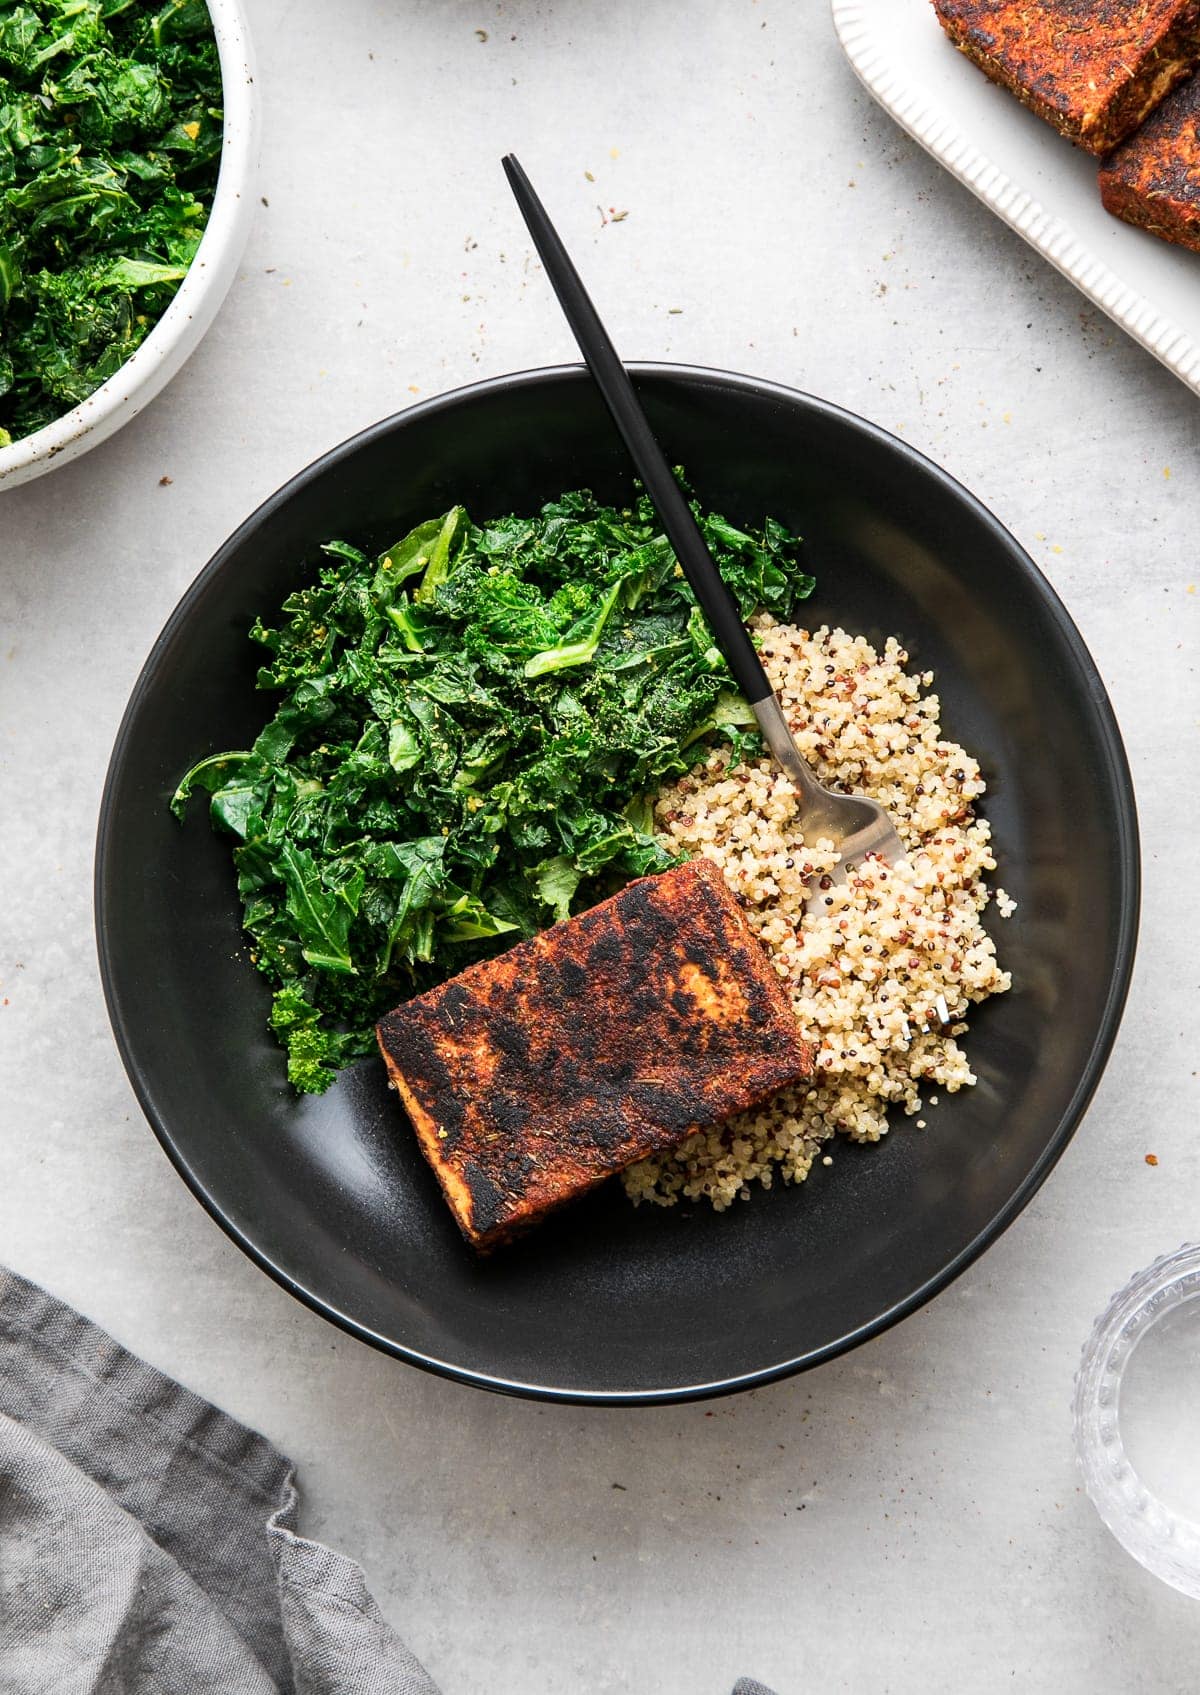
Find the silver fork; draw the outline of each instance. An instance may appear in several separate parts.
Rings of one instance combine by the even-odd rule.
[[[906,849],[886,809],[878,802],[859,794],[839,794],[821,785],[796,744],[774,691],[761,700],[751,702],[762,735],[771,753],[801,797],[800,809],[806,844],[811,847],[818,839],[829,839],[841,857],[825,875],[833,885],[844,883],[853,869],[871,856],[891,866],[906,861]],[[808,907],[819,905],[828,889],[814,888],[808,898]]]
[[[503,168],[547,274],[582,353],[663,524],[664,530],[733,676],[753,710],[768,748],[801,796],[801,822],[809,846],[823,838],[830,841],[841,857],[807,897],[810,908],[823,904],[829,885],[846,882],[850,869],[872,854],[891,865],[905,860],[905,847],[882,805],[861,795],[835,793],[821,785],[796,745],[756,649],[679,486],[654,437],[628,375],[550,219],[514,155],[503,159]]]

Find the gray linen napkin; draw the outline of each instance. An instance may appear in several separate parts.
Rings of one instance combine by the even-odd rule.
[[[123,1349],[88,1320],[24,1279],[0,1268],[0,1695],[319,1695],[439,1695],[430,1677],[382,1619],[355,1561],[296,1534],[295,1468],[271,1444]],[[733,1695],[771,1695],[758,1683],[743,1679]]]
[[[437,1695],[436,1686],[379,1615],[358,1564],[295,1534],[297,1499],[293,1466],[266,1441],[133,1356],[81,1316],[15,1274],[0,1272],[0,1693],[15,1695],[278,1695]]]

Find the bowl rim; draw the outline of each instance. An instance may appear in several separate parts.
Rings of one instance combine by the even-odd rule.
[[[664,1389],[634,1390],[564,1389],[466,1368],[386,1337],[305,1287],[242,1232],[190,1166],[157,1113],[122,1013],[105,917],[113,842],[119,828],[114,795],[134,724],[179,629],[247,539],[306,486],[377,439],[403,429],[405,424],[488,397],[532,387],[581,381],[588,373],[580,363],[534,368],[478,381],[426,399],[372,424],[323,453],[262,502],[221,545],[182,595],[147,657],[123,714],[105,779],[98,820],[93,884],[95,928],[101,981],[114,1036],[134,1093],[162,1148],[195,1197],[252,1261],[301,1302],[355,1338],[435,1375],[495,1392],[556,1403],[621,1406],[674,1404],[735,1393],[769,1384],[840,1356],[911,1315],[954,1281],[1014,1222],[1057,1164],[1092,1099],[1115,1041],[1130,984],[1139,924],[1141,879],[1138,820],[1132,778],[1113,708],[1092,657],[1056,591],[1022,546],[982,502],[940,466],[906,442],[847,408],[773,381],[712,368],[669,362],[630,362],[633,378],[665,380],[681,391],[699,383],[738,390],[791,407],[798,401],[832,422],[848,425],[900,456],[917,474],[934,479],[993,533],[1039,596],[1087,686],[1105,767],[1118,803],[1113,821],[1119,871],[1119,907],[1114,968],[1097,1031],[1074,1092],[1037,1161],[998,1213],[951,1261],[901,1301],[849,1333],[813,1350],[752,1372]]]
[[[1169,1504],[1142,1476],[1125,1442],[1121,1403],[1126,1370],[1142,1343],[1169,1314],[1200,1299],[1200,1245],[1190,1242],[1156,1260],[1131,1276],[1098,1317],[1083,1348],[1075,1380],[1072,1417],[1076,1464],[1098,1516],[1123,1549],[1152,1574],[1192,1599],[1200,1598],[1200,1521]]]
[[[114,374],[71,409],[34,432],[0,448],[0,489],[23,482],[35,467],[50,468],[56,460],[64,463],[135,416],[157,393],[192,350],[185,346],[197,320],[202,320],[201,336],[208,325],[203,303],[214,293],[218,305],[228,285],[220,260],[227,252],[239,256],[244,214],[243,205],[254,173],[257,151],[257,112],[251,39],[243,0],[205,0],[218,50],[222,90],[223,136],[220,164],[210,212],[199,247],[168,306],[142,342]]]

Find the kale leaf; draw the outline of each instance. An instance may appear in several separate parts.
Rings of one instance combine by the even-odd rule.
[[[83,400],[122,366],[165,311],[199,246],[215,189],[223,136],[219,63],[211,25],[203,0],[148,4],[141,0],[0,0],[0,447],[33,432]]]
[[[266,656],[257,680],[281,701],[250,749],[203,757],[181,780],[171,806],[181,818],[194,791],[208,792],[213,825],[231,837],[251,957],[275,989],[270,1025],[288,1052],[288,1078],[301,1091],[320,1092],[342,1066],[374,1049],[374,1021],[394,1004],[605,896],[625,880],[674,863],[653,835],[653,793],[696,761],[702,738],[728,737],[738,754],[756,749],[753,713],[739,694],[646,498],[616,511],[583,492],[564,495],[533,518],[510,516],[476,527],[460,507],[420,525],[375,559],[342,540],[326,544],[323,563],[284,603],[279,624],[250,632]],[[752,534],[693,508],[744,616],[763,606],[785,620],[814,585],[798,563],[799,540],[772,519]]]

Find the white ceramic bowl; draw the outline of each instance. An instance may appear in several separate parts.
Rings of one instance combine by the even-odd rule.
[[[88,398],[50,424],[0,450],[0,488],[30,480],[84,453],[136,415],[181,367],[206,332],[232,280],[243,251],[254,210],[253,182],[257,164],[259,108],[249,33],[242,0],[207,0],[218,48],[223,89],[224,135],[218,182],[206,230],[194,260],[167,310],[134,354]]]

